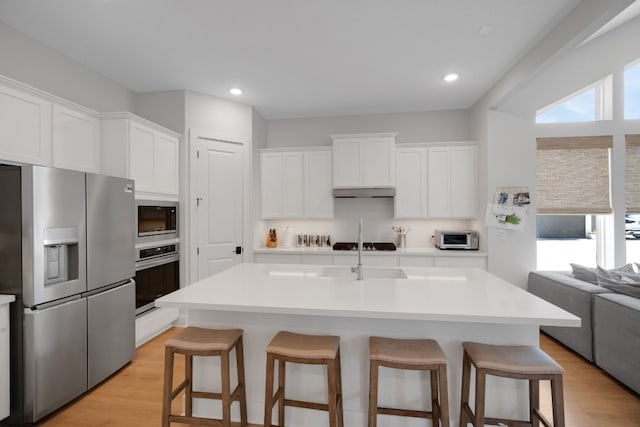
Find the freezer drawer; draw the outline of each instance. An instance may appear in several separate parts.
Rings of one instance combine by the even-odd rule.
[[[132,280],[126,284],[87,297],[88,303],[88,387],[92,388],[115,372],[131,360],[135,353],[135,282]]]
[[[81,298],[40,310],[26,310],[24,318],[25,334],[25,421],[30,422],[36,421],[64,405],[87,390],[87,361],[86,357],[87,339],[86,319],[87,313],[87,299]]]

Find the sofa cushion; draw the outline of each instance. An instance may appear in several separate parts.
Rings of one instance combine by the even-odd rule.
[[[640,298],[640,274],[623,272],[624,271],[605,270],[600,267],[597,268],[598,285],[618,293],[630,296],[636,298]]]
[[[596,268],[587,267],[578,264],[570,263],[571,268],[573,277],[579,280],[582,280],[594,284],[598,284],[598,278]]]
[[[640,392],[640,300],[626,295],[611,293],[597,295],[594,299],[594,345],[595,363],[601,368],[638,393]]]

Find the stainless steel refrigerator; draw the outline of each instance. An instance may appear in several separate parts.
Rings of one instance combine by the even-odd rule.
[[[132,359],[135,352],[135,285],[132,278],[134,274],[134,202],[133,181],[93,174],[38,166],[0,164],[0,293],[16,295],[16,301],[11,307],[11,415],[0,424],[17,425],[34,423],[80,395],[112,374]]]

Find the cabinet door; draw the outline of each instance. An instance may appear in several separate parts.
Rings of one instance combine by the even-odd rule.
[[[427,152],[426,148],[414,147],[410,148],[399,148],[396,152],[396,183],[395,212],[394,217],[398,219],[411,218],[425,218],[427,215]]]
[[[261,194],[261,215],[264,219],[281,217],[282,213],[282,182],[283,178],[282,153],[261,153],[260,158]]]
[[[255,254],[255,263],[276,264],[302,264],[302,255],[284,254],[265,254],[261,253],[259,254]]]
[[[393,187],[395,183],[395,147],[394,140],[389,138],[372,138],[361,142],[360,152],[361,154],[361,163],[363,182],[364,187]]]
[[[286,218],[303,218],[303,165],[301,152],[284,152],[282,155],[283,173],[282,186],[282,210],[281,217]]]
[[[312,151],[304,153],[304,214],[304,218],[334,218],[334,201],[332,193],[332,157],[330,149],[321,151]]]
[[[50,166],[51,158],[51,104],[38,98],[7,87],[0,86],[0,159]]]
[[[477,268],[486,269],[486,264],[487,262],[486,257],[472,257],[457,256],[453,257],[435,257],[434,265],[437,267],[450,267],[473,268]]]
[[[176,195],[178,194],[178,140],[172,137],[160,133],[156,133],[155,143],[154,188],[154,192]]]
[[[450,216],[450,149],[447,147],[430,147],[428,150],[428,194],[428,216],[438,218],[446,217]]]
[[[451,207],[451,216],[458,218],[473,218],[477,217],[477,204],[476,199],[477,187],[476,164],[476,147],[452,147],[451,152],[451,197],[450,201]]]
[[[155,131],[151,129],[131,121],[129,128],[130,173],[130,178],[135,180],[136,192],[143,191],[150,192],[154,192],[155,162]]]
[[[346,139],[333,142],[333,188],[345,188],[362,186],[361,166],[360,145],[360,141],[356,139]]]
[[[52,166],[57,167],[95,173],[99,172],[100,157],[100,127],[98,119],[83,113],[60,106],[54,104],[53,108],[52,157]]]

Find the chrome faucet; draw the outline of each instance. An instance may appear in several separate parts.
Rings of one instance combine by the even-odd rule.
[[[358,241],[358,262],[356,267],[351,267],[351,272],[357,273],[357,280],[364,280],[363,273],[362,255],[363,247],[363,220],[361,219],[359,220]]]

